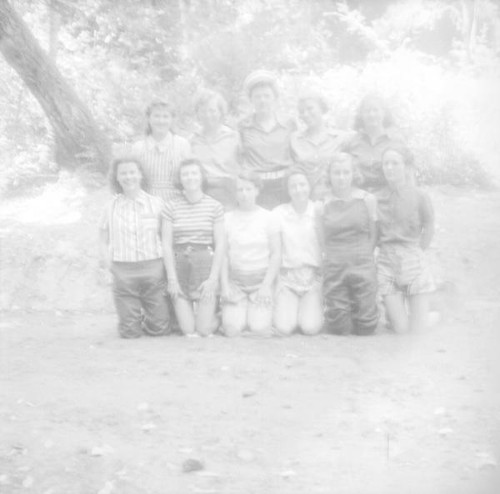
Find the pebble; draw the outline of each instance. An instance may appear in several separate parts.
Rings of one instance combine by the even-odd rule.
[[[438,432],[440,436],[444,437],[448,436],[454,432],[453,429],[449,428],[443,428],[438,431]]]
[[[105,445],[101,446],[93,447],[90,452],[90,455],[96,457],[103,456],[107,454],[111,453],[114,451],[112,447],[108,445]]]
[[[244,397],[245,398],[254,396],[256,393],[256,391],[254,390],[247,390],[242,393],[242,397]]]
[[[137,410],[140,411],[148,411],[150,409],[150,405],[146,402],[142,402],[144,403],[140,403],[137,407]]]
[[[186,460],[185,460],[182,465],[182,471],[185,473],[189,473],[203,470],[204,469],[204,465],[201,461],[197,459],[190,458]]]
[[[141,426],[141,428],[143,431],[144,432],[149,432],[157,427],[155,424],[151,423],[146,423]]]

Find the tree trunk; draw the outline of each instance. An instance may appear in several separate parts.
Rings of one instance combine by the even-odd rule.
[[[40,46],[27,26],[7,0],[0,0],[0,51],[10,65],[14,68],[43,109],[54,131],[59,147],[56,160],[59,166],[66,168],[77,168],[83,165],[103,171],[107,170],[110,154],[110,145],[106,137],[98,128],[89,111],[60,73],[48,55]]]

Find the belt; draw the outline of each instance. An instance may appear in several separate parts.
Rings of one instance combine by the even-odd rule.
[[[257,172],[258,176],[263,180],[271,180],[275,179],[284,178],[286,174],[286,170],[277,170],[279,171],[261,172]]]
[[[185,243],[181,244],[177,244],[173,247],[175,251],[189,252],[196,251],[209,250],[213,250],[213,246],[210,244],[188,243]]]

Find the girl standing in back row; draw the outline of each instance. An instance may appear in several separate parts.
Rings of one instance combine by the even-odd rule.
[[[180,192],[175,186],[175,181],[179,164],[183,160],[188,158],[191,152],[188,140],[172,133],[172,125],[175,118],[175,110],[169,102],[162,100],[154,100],[146,110],[147,125],[145,137],[134,144],[132,148],[133,154],[139,158],[143,164],[145,176],[149,184],[147,192],[153,195],[161,197],[164,201],[171,201],[176,198],[180,197]]]

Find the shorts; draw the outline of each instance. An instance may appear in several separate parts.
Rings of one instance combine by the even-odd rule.
[[[311,266],[303,266],[298,268],[282,268],[280,271],[278,290],[285,288],[291,291],[299,297],[301,297],[311,290],[314,289],[320,289],[322,285],[322,277],[319,268]]]
[[[392,244],[388,244],[381,247],[377,260],[377,274],[380,296],[386,296],[401,292],[408,296],[433,292],[435,289],[435,283],[424,252],[419,246],[412,245]]]
[[[207,280],[210,275],[214,255],[212,246],[199,244],[183,244],[174,246],[175,263],[178,280],[184,295],[189,300],[194,301],[199,299],[201,294],[200,289],[200,285]]]
[[[253,302],[257,293],[266,275],[267,270],[260,270],[252,272],[243,272],[239,270],[231,270],[230,275],[230,291],[231,295],[230,298],[226,298],[221,302],[226,303],[237,303],[246,298]]]

